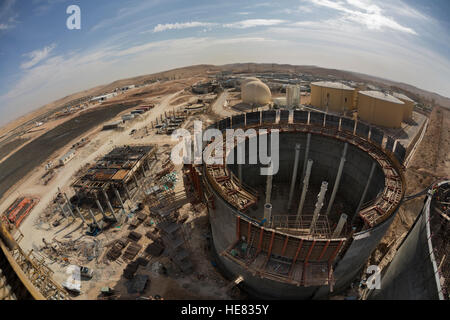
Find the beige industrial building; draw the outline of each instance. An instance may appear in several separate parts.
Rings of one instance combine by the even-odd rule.
[[[321,82],[314,82],[310,84],[311,90],[311,105],[317,108],[334,112],[340,113],[344,113],[355,108],[354,103],[355,93],[355,89],[338,82],[333,82],[323,81]]]
[[[415,102],[411,99],[405,95],[400,93],[393,93],[393,96],[398,99],[405,103],[404,107],[403,120],[404,121],[408,121],[412,119],[412,114],[415,104]]]
[[[359,118],[372,124],[385,127],[394,128],[400,128],[403,120],[405,103],[391,95],[377,91],[359,91],[358,96],[358,114]]]
[[[271,99],[271,92],[268,86],[259,80],[257,80],[248,82],[242,86],[241,91],[242,100],[244,103],[253,104],[264,105],[270,103]]]

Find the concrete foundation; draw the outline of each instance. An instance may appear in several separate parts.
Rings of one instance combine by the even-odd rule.
[[[222,190],[224,181],[228,181],[222,172],[213,174],[213,169],[205,165],[204,183],[212,234],[213,249],[217,254],[218,265],[231,280],[241,275],[245,279],[240,285],[253,297],[267,299],[321,299],[334,292],[345,289],[356,277],[390,225],[398,208],[398,203],[389,209],[389,215],[370,227],[358,214],[357,219],[353,218],[367,183],[367,178],[375,161],[376,163],[371,182],[366,194],[366,202],[376,202],[386,190],[386,170],[373,155],[350,140],[346,141],[318,132],[298,131],[280,131],[279,158],[279,171],[273,175],[270,202],[272,206],[272,224],[263,226],[264,211],[267,176],[260,175],[261,164],[249,164],[249,144],[258,142],[255,136],[248,138],[245,143],[246,164],[242,165],[242,177],[251,192],[258,192],[252,205],[238,210],[235,202],[230,202],[229,195],[234,195],[239,191]],[[298,143],[301,147],[299,159],[310,159],[314,161],[305,203],[300,222],[296,221],[296,213],[287,210],[294,166],[294,155],[292,151]],[[318,220],[325,224],[324,231],[310,231],[301,224],[309,225],[306,216],[312,216],[322,181],[328,181],[328,190],[333,190],[345,142],[348,143],[345,165],[329,216],[322,211]],[[348,214],[348,220],[338,238],[331,235],[343,212]],[[298,208],[303,183],[296,183],[291,207]],[[225,168],[235,177],[239,176],[239,165],[229,163]],[[294,228],[288,223],[285,228],[274,223],[280,217],[288,221],[293,217]],[[331,195],[330,191],[324,198],[324,207],[328,205]],[[403,178],[398,172],[392,171],[400,183]],[[383,155],[386,162],[392,161],[387,156]],[[237,152],[234,152],[234,163],[236,163]],[[397,164],[391,163],[389,171]],[[306,143],[310,133],[310,144]],[[309,151],[305,158],[307,144]],[[287,271],[278,271],[285,267]]]

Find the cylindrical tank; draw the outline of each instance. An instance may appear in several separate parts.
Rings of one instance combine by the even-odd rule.
[[[377,91],[358,91],[358,116],[363,120],[372,124],[390,128],[400,128],[404,115],[404,102],[388,94]]]
[[[296,107],[300,105],[300,86],[296,85],[288,85],[286,89],[286,95],[287,105],[291,107]]]
[[[343,170],[341,185],[337,193],[337,202],[328,216],[322,210],[315,226],[311,228],[313,213],[321,185],[324,181],[332,183],[339,169],[339,163],[345,143],[335,138],[338,128],[328,127],[331,131],[324,135],[312,132],[308,157],[314,161],[304,209],[299,220],[295,213],[298,206],[303,185],[298,183],[295,188],[292,210],[286,209],[291,182],[295,148],[299,143],[304,153],[309,130],[314,127],[292,122],[290,127],[280,133],[279,160],[279,169],[273,177],[270,220],[264,214],[264,206],[267,201],[264,195],[267,177],[259,173],[263,164],[249,164],[251,145],[256,146],[255,153],[262,142],[254,135],[244,142],[245,164],[237,166],[236,152],[227,155],[225,165],[204,165],[204,178],[203,182],[212,233],[212,247],[219,269],[231,280],[241,276],[245,280],[239,285],[253,297],[268,299],[321,299],[329,294],[331,287],[337,292],[344,289],[356,278],[391,223],[403,195],[403,178],[401,169],[387,154],[381,153],[388,166],[395,168],[393,172],[400,184],[394,192],[399,195],[382,216],[375,208],[387,206],[382,195],[386,193],[393,180],[385,175],[382,165],[378,163],[366,197],[375,206],[364,207],[356,215],[355,211],[364,191],[372,165],[381,154],[362,150],[357,141],[366,141],[356,136],[349,140],[348,159]],[[344,228],[337,238],[332,235],[332,229],[327,227],[337,223],[344,211],[349,217]],[[242,166],[242,178],[245,182],[245,187],[233,188],[242,184],[237,180],[239,167]],[[253,123],[254,113],[246,115],[246,123]],[[316,118],[320,114],[311,112],[306,118]],[[270,124],[260,125],[270,128]],[[335,134],[329,133],[335,129]]]
[[[400,93],[395,93],[392,95],[406,104],[404,106],[403,121],[408,121],[412,119],[412,114],[415,104],[415,102],[411,99],[405,95]]]
[[[355,108],[354,103],[354,99],[355,89],[338,82],[328,82],[324,81],[322,82],[314,82],[310,84],[311,90],[311,105],[317,108],[334,112],[339,113],[343,113],[346,111],[351,110]]]

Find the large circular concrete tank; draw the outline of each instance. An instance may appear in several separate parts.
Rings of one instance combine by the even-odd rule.
[[[403,172],[398,160],[367,139],[366,124],[356,123],[351,119],[332,116],[317,112],[295,111],[290,118],[285,110],[279,112],[269,111],[248,113],[219,121],[215,127],[223,131],[229,128],[243,128],[248,138],[235,143],[225,155],[226,164],[203,164],[203,187],[212,233],[213,250],[218,267],[231,280],[241,277],[245,280],[239,285],[253,297],[269,299],[294,299],[325,298],[331,291],[336,292],[347,288],[365,266],[368,258],[382,238],[392,221],[404,194],[404,181]],[[260,154],[264,139],[268,142],[279,133],[279,148],[269,153],[274,156],[278,155],[278,170],[270,179],[260,171],[267,166],[257,159],[251,160],[253,156]],[[205,146],[205,150],[222,150],[221,139],[216,139]],[[238,154],[244,154],[245,164],[238,164]],[[329,190],[321,191],[325,181]],[[276,134],[279,125],[284,129]],[[236,148],[242,148],[244,152],[238,153]]]
[[[251,81],[242,86],[241,93],[243,102],[250,104],[258,104],[263,105],[268,104],[271,100],[271,92],[268,86],[260,81],[258,80],[256,81]]]

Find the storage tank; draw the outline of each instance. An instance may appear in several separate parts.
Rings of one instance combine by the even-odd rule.
[[[287,106],[287,101],[286,97],[279,97],[277,98],[273,98],[273,101],[274,105],[278,106],[280,107]]]
[[[254,77],[248,77],[241,79],[240,84],[241,84],[241,88],[246,84],[252,81],[261,81],[258,78]]]
[[[333,82],[324,81],[320,82],[314,82],[310,84],[311,90],[311,105],[317,108],[334,112],[341,113],[355,108],[354,103],[354,99],[355,89],[338,82]]]
[[[400,128],[404,115],[404,102],[386,93],[378,91],[359,91],[358,96],[358,116],[363,120],[375,125],[391,128]]]
[[[296,85],[288,85],[286,89],[286,95],[287,105],[290,107],[298,107],[300,104],[300,86]]]
[[[392,95],[406,104],[404,106],[403,121],[407,121],[412,119],[412,114],[415,104],[414,100],[411,99],[407,96],[403,94],[399,93],[395,93]]]
[[[252,81],[248,82],[242,87],[241,92],[243,103],[264,105],[269,103],[271,100],[271,92],[268,86],[260,81],[258,80],[256,81]]]
[[[294,111],[291,118],[287,110],[244,113],[218,122],[214,126],[224,132],[229,128],[256,129],[242,142],[236,142],[225,155],[223,164],[203,164],[197,179],[202,179],[202,185],[197,187],[197,191],[207,206],[212,235],[212,256],[218,267],[229,280],[243,279],[239,286],[249,294],[250,298],[269,299],[323,299],[334,293],[347,289],[363,270],[369,257],[389,227],[403,198],[405,185],[402,167],[390,152],[386,153],[366,139],[370,128],[362,123],[355,124],[354,120],[324,114],[320,112]],[[252,163],[251,154],[259,154],[263,141],[272,141],[272,129],[277,129],[281,122],[284,130],[279,132],[279,170],[272,176],[261,175],[261,169],[266,166],[259,161]],[[220,138],[206,143],[205,148],[222,148]],[[238,163],[238,148],[244,151],[243,163]],[[346,133],[339,130],[339,122]]]

